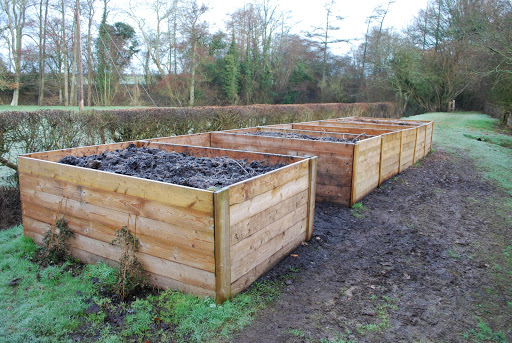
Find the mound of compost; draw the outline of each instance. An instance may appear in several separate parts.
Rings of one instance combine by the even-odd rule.
[[[182,153],[168,152],[157,149],[139,148],[132,144],[128,148],[121,150],[107,151],[100,154],[81,157],[67,156],[61,159],[59,163],[88,168],[125,175],[134,176],[147,179],[202,189],[213,187],[223,187],[266,173],[284,166],[284,164],[277,164],[273,165],[266,162],[241,160],[236,160],[225,157],[208,158],[204,157],[196,157]]]
[[[361,137],[367,137],[364,133],[357,136],[353,138],[338,138],[330,136],[313,137],[308,135],[291,132],[288,133],[284,132],[262,131],[257,131],[253,132],[249,132],[243,133],[247,135],[252,135],[272,137],[288,138],[297,139],[304,139],[320,141],[338,142],[349,143],[354,143],[360,140]]]

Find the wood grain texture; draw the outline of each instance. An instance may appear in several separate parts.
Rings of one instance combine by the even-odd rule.
[[[307,213],[307,222],[306,235],[305,240],[308,241],[312,238],[313,234],[314,226],[315,202],[316,190],[316,184],[317,172],[318,158],[314,157],[309,160],[309,190],[308,205],[306,209]]]
[[[298,124],[293,124],[293,129],[302,130],[317,131],[337,133],[362,134],[364,133],[368,135],[379,135],[395,131],[396,130],[377,129],[373,129],[366,127],[359,127],[349,128],[337,126],[327,125],[322,125],[318,123],[314,124],[304,124],[300,123]]]
[[[217,303],[221,303],[231,298],[231,248],[230,217],[230,209],[229,198],[230,200],[229,188],[214,192],[214,206],[215,210],[214,214],[215,220],[215,269],[216,291],[216,299]]]
[[[411,129],[402,130],[401,148],[401,152],[400,171],[401,172],[405,170],[409,167],[413,165],[414,161],[414,155],[416,139],[416,128]]]
[[[378,186],[379,182],[381,143],[382,138],[379,136],[367,140],[361,141],[356,144],[356,149],[354,152],[354,165],[352,189],[351,206],[360,200]]]
[[[399,173],[400,163],[400,157],[401,137],[402,133],[400,131],[383,135],[382,134],[381,155],[380,171],[379,182],[379,186],[385,181],[395,175]]]
[[[76,167],[47,161],[37,160],[32,158],[20,157],[18,161],[19,172],[36,176],[41,176],[57,180],[81,185],[87,187],[156,201],[173,206],[187,208],[206,213],[213,214],[213,209],[212,192],[198,189],[128,176],[105,172],[92,169]]]
[[[188,145],[206,147],[211,147],[211,133],[206,133],[194,134],[188,135],[184,135],[168,137],[156,138],[144,140],[149,142],[156,143],[170,143],[184,145]]]
[[[414,164],[425,156],[425,143],[426,139],[425,135],[426,131],[426,125],[422,125],[422,126],[417,127],[417,132],[415,149]]]

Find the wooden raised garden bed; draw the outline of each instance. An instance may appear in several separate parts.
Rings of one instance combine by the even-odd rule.
[[[332,120],[302,123],[285,124],[235,130],[152,139],[152,142],[168,143],[219,148],[305,156],[318,156],[318,171],[316,191],[316,201],[329,201],[349,206],[357,202],[388,179],[409,167],[427,154],[430,149],[433,126],[433,122],[410,122],[405,120],[385,122],[371,117],[374,122],[358,121],[359,118],[342,118]],[[330,142],[281,137],[269,137],[250,134],[259,131],[290,132],[312,136],[326,136],[340,138],[359,138],[357,142]],[[343,123],[344,119],[351,123]]]
[[[117,230],[125,225],[140,241],[139,259],[148,273],[149,280],[153,285],[216,298],[219,303],[240,292],[303,242],[311,238],[313,229],[316,158],[308,158],[143,142],[138,141],[135,145],[205,157],[226,157],[285,164],[283,168],[219,189],[204,190],[57,163],[64,156],[85,156],[127,147],[131,143],[123,143],[28,154],[19,157],[20,188],[22,202],[24,233],[41,245],[46,232],[55,228],[57,219],[65,218],[75,235],[70,242],[71,252],[86,263],[94,263],[101,260],[111,264],[120,259],[119,247],[111,244]]]

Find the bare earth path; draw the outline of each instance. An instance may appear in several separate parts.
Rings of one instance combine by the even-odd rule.
[[[363,200],[364,209],[352,210],[330,204],[317,204],[314,237],[310,243],[296,251],[297,257],[289,257],[264,277],[272,280],[291,271],[296,278],[289,280],[281,298],[259,314],[253,324],[234,337],[235,342],[461,342],[469,341],[498,342],[505,341],[493,332],[488,333],[488,340],[476,340],[476,335],[482,332],[481,324],[503,332],[509,342],[512,338],[512,321],[507,303],[512,301],[510,287],[493,267],[493,262],[503,256],[503,249],[512,241],[511,214],[500,211],[495,199],[507,196],[490,182],[483,179],[468,159],[439,151],[429,155],[416,166],[388,181]]]

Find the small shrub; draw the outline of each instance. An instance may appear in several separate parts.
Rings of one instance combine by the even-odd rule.
[[[118,279],[114,289],[119,296],[124,299],[138,287],[142,287],[146,285],[145,271],[144,270],[136,255],[139,246],[139,242],[126,227],[122,227],[120,230],[116,230],[116,237],[112,242],[112,244],[119,245],[122,251],[122,254],[119,262]]]
[[[67,222],[64,218],[60,218],[56,223],[45,235],[43,239],[44,244],[40,252],[40,257],[42,264],[58,264],[64,262],[69,255],[68,239],[72,237],[73,233],[69,227]]]

